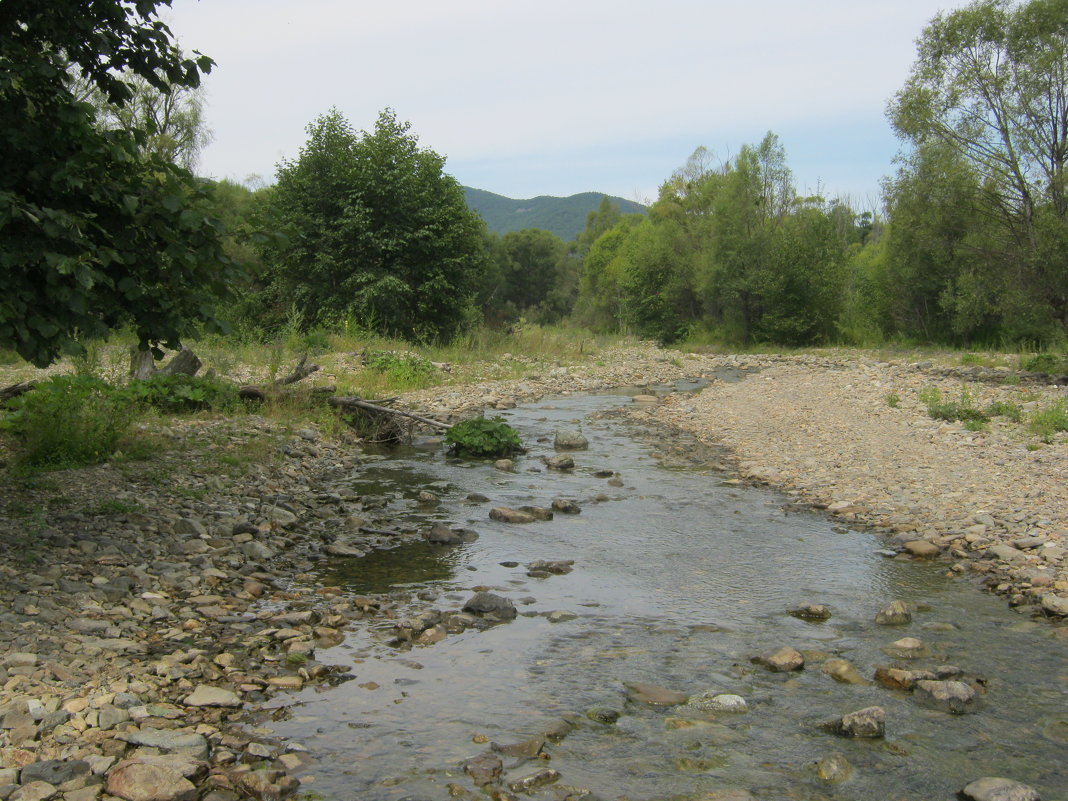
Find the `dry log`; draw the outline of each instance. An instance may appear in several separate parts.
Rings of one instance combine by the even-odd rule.
[[[131,366],[130,370],[131,378],[135,380],[147,380],[157,374],[162,375],[184,374],[194,376],[202,366],[202,362],[191,349],[184,347],[162,368],[156,369],[154,356],[150,350],[131,349]]]
[[[391,408],[350,396],[336,397],[328,399],[328,403],[336,408],[347,409],[361,409],[382,414],[402,416],[423,424],[443,430],[451,429],[451,425],[434,419],[403,410]]]
[[[239,397],[248,400],[266,400],[273,390],[296,383],[307,377],[320,369],[320,365],[312,364],[307,364],[307,354],[304,354],[292,372],[288,375],[282,378],[274,380],[271,384],[266,387],[247,385],[239,387]],[[336,391],[336,387],[316,387],[311,390],[313,394],[331,394]]]
[[[35,387],[37,383],[36,381],[26,381],[13,384],[0,389],[0,404],[26,393]]]
[[[298,382],[304,378],[319,370],[321,366],[313,364],[309,365],[306,364],[308,356],[305,352],[291,374],[273,382],[275,386],[283,386]]]

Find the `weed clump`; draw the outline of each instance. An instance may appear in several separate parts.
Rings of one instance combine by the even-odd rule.
[[[234,407],[238,400],[238,388],[230,382],[213,376],[193,376],[182,374],[168,375],[155,375],[145,380],[133,381],[123,390],[136,403],[154,408],[162,413],[177,413],[207,410],[225,410]]]
[[[460,422],[450,428],[445,437],[445,443],[454,454],[465,457],[483,458],[490,457],[505,457],[522,450],[522,444],[517,431],[509,425],[502,418],[498,417],[493,419],[475,418]]]
[[[1035,412],[1032,417],[1029,426],[1030,430],[1044,442],[1051,442],[1056,433],[1068,431],[1068,398],[1062,398],[1046,408]]]
[[[112,387],[99,378],[85,375],[61,375],[40,384],[31,391],[11,402],[12,412],[0,421],[0,427],[12,434],[16,442],[16,464],[22,467],[60,469],[94,464],[105,460],[115,452],[121,439],[133,423],[135,404],[129,395]]]
[[[386,351],[369,351],[364,354],[364,358],[367,368],[384,375],[393,382],[402,385],[427,385],[435,373],[436,369],[429,359],[414,353],[397,353]]]

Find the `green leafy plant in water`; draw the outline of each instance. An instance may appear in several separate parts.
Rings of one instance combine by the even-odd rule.
[[[13,411],[0,422],[0,426],[14,436],[16,443],[16,464],[22,467],[59,469],[94,464],[105,460],[116,451],[119,441],[133,423],[133,401],[124,391],[118,390],[96,377],[84,375],[65,375],[53,377],[10,403]]]
[[[502,418],[498,417],[493,419],[475,418],[460,422],[449,429],[445,437],[445,443],[456,455],[468,457],[505,457],[522,450],[522,444],[517,431],[509,425]]]

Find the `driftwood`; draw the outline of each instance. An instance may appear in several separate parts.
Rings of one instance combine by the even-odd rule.
[[[0,404],[26,393],[32,389],[37,385],[37,381],[26,381],[13,384],[0,389]]]
[[[319,365],[307,363],[308,354],[304,354],[292,372],[287,376],[277,379],[265,387],[249,385],[239,387],[239,396],[244,399],[251,400],[266,400],[271,393],[282,387],[297,383],[320,369]],[[312,394],[331,394],[336,391],[334,387],[317,387],[312,389]]]
[[[168,375],[183,374],[194,376],[202,366],[202,362],[190,348],[183,347],[167,364],[160,368],[156,369],[154,356],[150,350],[131,349],[131,366],[130,370],[131,378],[135,380],[146,380],[156,375]]]
[[[405,417],[420,423],[443,430],[449,430],[452,425],[404,410],[391,408],[363,400],[359,398],[346,396],[347,397],[335,397],[328,399],[328,403],[332,406],[346,410],[359,409],[381,414],[395,415]]]

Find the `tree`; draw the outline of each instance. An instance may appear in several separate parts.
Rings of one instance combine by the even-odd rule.
[[[1025,308],[1032,319],[1031,337],[1043,327],[1041,317],[1068,324],[1068,284],[1061,259],[1051,274],[1049,260],[1035,257],[1040,252],[1055,252],[1068,224],[1068,194],[1065,183],[1065,166],[1068,161],[1068,3],[1063,0],[1031,0],[1022,4],[1003,0],[977,0],[966,7],[935,16],[918,41],[918,57],[905,86],[892,101],[888,113],[899,135],[915,148],[940,145],[951,150],[976,177],[979,186],[978,211],[985,228],[981,250],[974,254],[985,270],[970,272],[971,296],[977,291],[996,294],[998,282],[1014,290],[1000,310],[1002,321],[1009,321]]]
[[[104,130],[116,129],[145,132],[144,150],[192,171],[196,169],[202,149],[212,141],[212,133],[206,127],[203,115],[203,87],[173,86],[166,91],[159,90],[142,77],[134,74],[124,77],[132,92],[131,99],[122,105],[111,104],[103,92],[83,78],[78,78],[74,88],[75,96],[92,104],[96,110],[98,127]]]
[[[0,201],[0,346],[15,348],[24,358],[44,367],[66,350],[78,350],[78,338],[102,337],[118,325],[131,323],[143,347],[160,344],[174,347],[199,324],[219,329],[215,301],[227,292],[236,268],[222,250],[221,225],[212,210],[210,189],[185,170],[143,149],[145,130],[97,130],[92,106],[73,97],[71,71],[76,69],[118,106],[127,103],[134,93],[125,76],[136,75],[163,92],[173,86],[195,87],[213,62],[205,56],[186,57],[172,44],[168,28],[156,18],[156,9],[168,0],[101,0],[97,2],[4,0],[0,9]]]
[[[264,255],[272,278],[271,296],[276,307],[292,304],[308,324],[349,316],[370,330],[420,341],[449,338],[470,318],[484,262],[481,219],[467,208],[460,184],[443,173],[444,157],[419,147],[408,123],[399,123],[392,109],[381,112],[373,131],[357,134],[336,108],[308,125],[309,138],[296,161],[283,161],[268,204],[276,220],[290,233],[287,244],[270,246]]]

